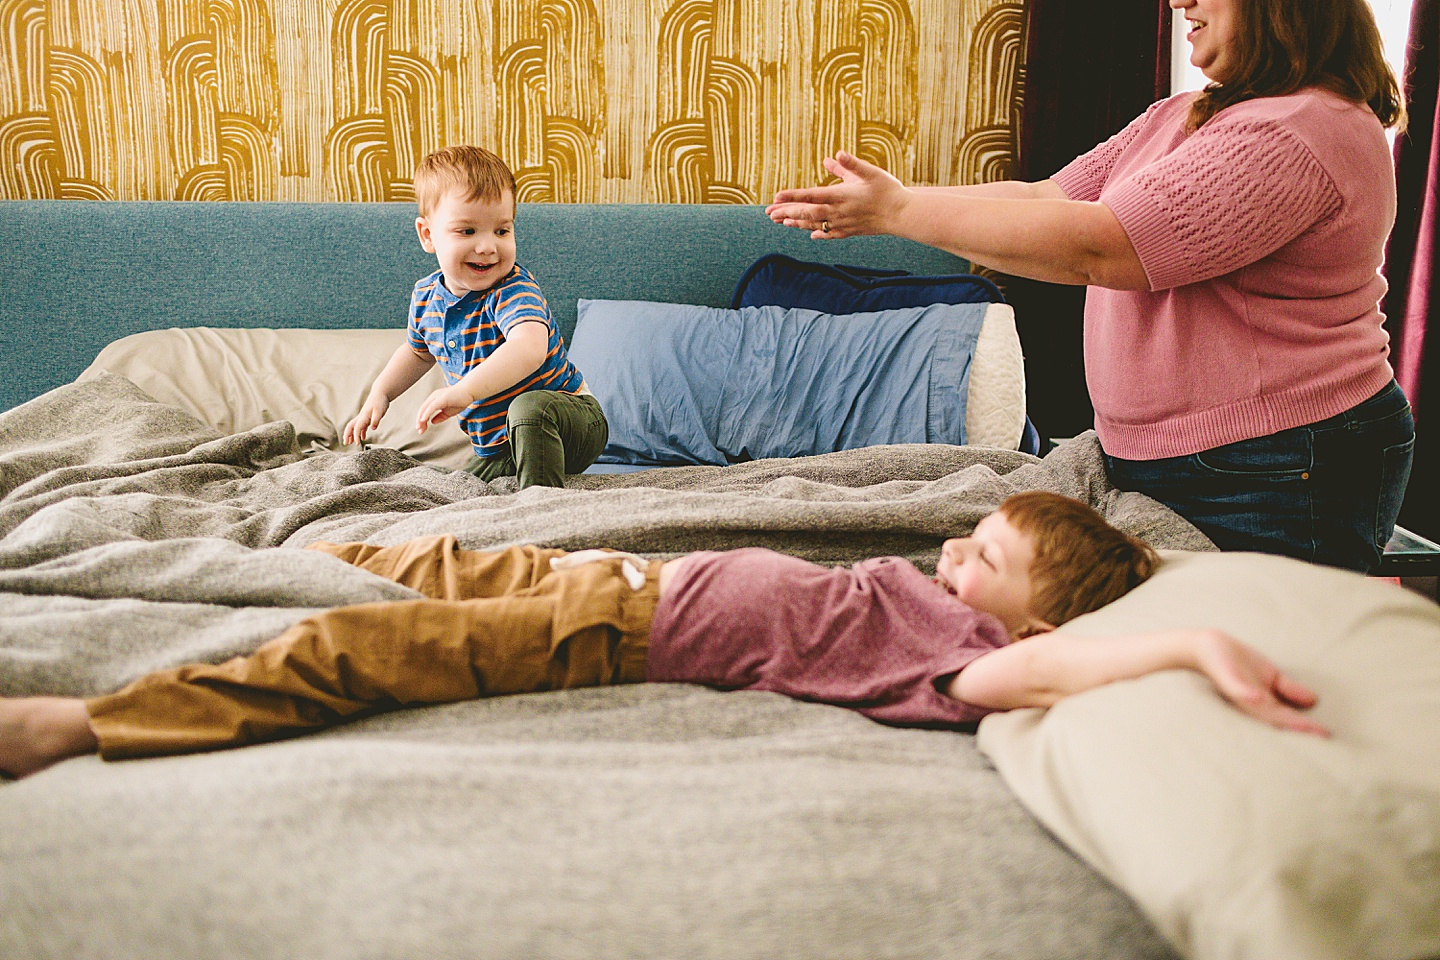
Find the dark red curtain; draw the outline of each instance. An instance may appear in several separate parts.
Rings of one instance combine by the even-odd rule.
[[[1385,273],[1390,286],[1384,305],[1397,377],[1415,412],[1417,437],[1414,465],[1399,523],[1431,539],[1440,538],[1440,498],[1435,497],[1440,479],[1440,328],[1435,337],[1426,336],[1440,270],[1440,156],[1437,152],[1437,86],[1440,82],[1440,0],[1413,0],[1404,81],[1409,121],[1407,132],[1396,138],[1395,151],[1398,201],[1397,220],[1387,248]]]
[[[1163,0],[1027,0],[1025,78],[1018,178],[1034,182],[1051,176],[1068,162],[1121,129],[1150,104],[1170,93],[1171,11]],[[1084,288],[1004,278],[1006,296],[1014,306],[1027,364],[1027,411],[1044,438],[1072,436],[1093,426],[1093,413],[1084,383],[1081,349]]]

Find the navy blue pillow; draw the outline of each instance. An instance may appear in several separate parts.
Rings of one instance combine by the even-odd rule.
[[[1004,303],[1002,292],[990,279],[972,274],[937,276],[915,276],[904,271],[804,262],[778,253],[761,257],[749,267],[737,284],[731,302],[732,309],[748,306],[775,306],[809,309],[836,315],[928,306],[933,304]]]
[[[755,261],[740,278],[732,296],[731,309],[753,306],[774,306],[809,309],[835,315],[882,311],[936,304],[1005,303],[1003,295],[994,282],[976,274],[916,276],[902,270],[887,270],[801,261],[781,254],[768,254]],[[1038,455],[1040,446],[1039,434],[1027,416],[1019,446],[1021,452]]]

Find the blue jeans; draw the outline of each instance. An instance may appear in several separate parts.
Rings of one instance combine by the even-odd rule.
[[[1377,394],[1349,410],[1318,422],[1184,456],[1138,462],[1105,456],[1107,475],[1118,489],[1142,492],[1181,514],[1223,550],[1274,553],[1367,573],[1377,565],[1395,526],[1411,467],[1415,435],[1410,406],[1394,380]]]

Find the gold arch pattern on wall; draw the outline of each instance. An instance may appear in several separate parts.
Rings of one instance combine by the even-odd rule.
[[[598,10],[590,0],[525,0],[495,4],[497,107],[502,121],[498,147],[487,143],[507,160],[515,173],[519,200],[572,202],[592,196],[598,182],[600,143],[598,135],[605,114],[604,71],[599,49],[603,31]]]
[[[814,153],[824,157],[844,148],[889,170],[905,170],[917,109],[917,41],[914,22],[909,6],[901,0],[816,0],[817,37],[816,52],[817,121],[815,129]]]
[[[656,83],[662,124],[653,136],[645,161],[654,198],[663,202],[697,203],[710,202],[757,203],[760,127],[758,76],[738,58],[741,0],[678,0],[661,20]]]
[[[973,31],[967,62],[968,69],[966,115],[966,134],[957,147],[951,169],[953,182],[981,183],[1011,178],[1018,164],[1018,153],[1020,105],[1023,94],[1024,8],[1020,2],[998,4],[985,15]]]
[[[1011,175],[1015,161],[1023,71],[1024,8],[1021,0],[0,0],[0,198],[371,201],[414,199],[409,177],[420,158],[443,144],[469,142],[489,146],[511,163],[523,201],[763,203],[779,188],[819,181],[823,156],[848,149],[915,183],[978,182]]]

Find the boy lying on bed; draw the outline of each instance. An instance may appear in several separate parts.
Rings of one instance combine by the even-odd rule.
[[[967,537],[945,541],[933,580],[900,558],[876,558],[845,568],[828,568],[762,549],[698,552],[665,563],[597,549],[571,553],[520,545],[497,553],[459,550],[453,537],[428,537],[393,546],[317,544],[311,547],[413,588],[433,599],[341,606],[300,622],[247,657],[156,672],[113,694],[89,699],[43,697],[0,700],[0,771],[22,777],[69,757],[98,751],[107,760],[219,749],[291,736],[388,709],[506,694],[644,681],[701,683],[724,689],[767,690],[856,710],[878,721],[905,726],[968,728],[990,711],[1045,705],[1101,684],[1179,667],[1199,671],[1240,710],[1282,729],[1324,734],[1325,730],[1302,714],[1317,698],[1250,648],[1215,630],[1184,630],[1098,639],[1066,636],[1054,626],[1116,599],[1151,574],[1158,561],[1151,548],[1113,528],[1087,506],[1054,494],[1031,492],[1011,496]]]

